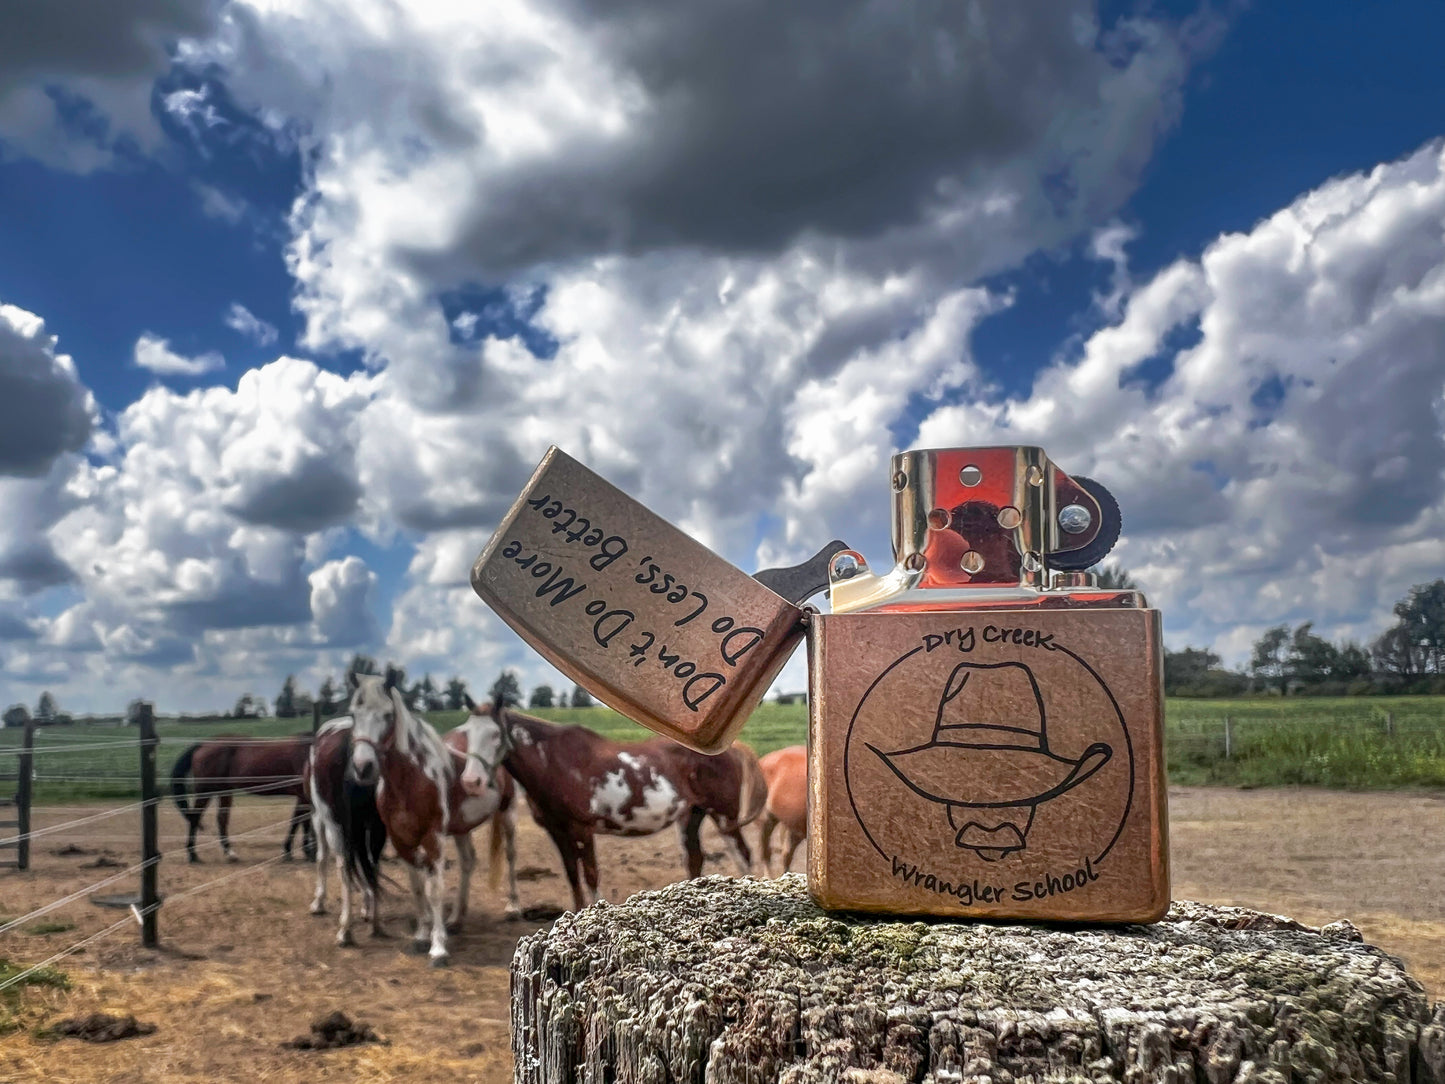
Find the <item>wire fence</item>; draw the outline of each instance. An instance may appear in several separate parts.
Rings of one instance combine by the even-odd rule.
[[[0,766],[15,765],[16,798],[0,800],[17,806],[17,819],[0,823],[19,831],[0,834],[0,848],[16,848],[19,870],[26,869],[31,841],[75,832],[130,815],[138,818],[139,832],[132,836],[83,834],[82,839],[93,846],[102,842],[141,843],[141,860],[45,902],[20,915],[0,920],[0,937],[87,898],[95,899],[97,891],[120,883],[140,881],[135,897],[120,897],[121,905],[128,903],[129,914],[0,981],[0,992],[25,981],[36,973],[135,922],[140,927],[142,944],[154,948],[158,943],[158,917],[163,903],[174,904],[223,884],[254,875],[290,855],[285,852],[162,897],[156,876],[162,857],[156,812],[167,799],[161,788],[156,762],[158,746],[194,745],[200,738],[156,735],[152,706],[141,704],[134,730],[113,740],[89,741],[82,735],[47,735],[48,740],[36,743],[34,725],[26,727],[22,744],[0,748]],[[137,799],[33,829],[29,822],[33,795],[48,788],[54,797],[82,800],[107,787],[138,794]],[[211,801],[281,793],[294,795],[299,774],[273,772],[208,778],[195,796]],[[287,831],[294,825],[294,814],[236,834],[194,843],[193,851],[198,854],[222,846],[230,858],[232,843]],[[248,746],[265,743],[295,745],[295,735],[239,737],[215,736],[224,742]],[[190,834],[165,836],[166,841],[193,843]],[[322,721],[314,715],[313,730]]]

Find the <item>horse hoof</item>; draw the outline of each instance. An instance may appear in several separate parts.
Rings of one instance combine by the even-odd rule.
[[[240,861],[239,857],[234,853],[228,852],[226,855],[226,861],[230,863],[239,863]]]
[[[413,955],[426,955],[430,949],[430,940],[423,940],[421,941],[413,941],[410,950]]]
[[[460,921],[452,921],[445,924],[445,929],[448,934],[455,935],[461,933],[461,925]]]
[[[327,912],[324,904],[312,903],[309,908],[309,913],[314,916],[321,916],[326,914]]]
[[[293,855],[289,852],[283,852],[281,860],[284,863],[291,863],[293,860]]]
[[[509,906],[504,911],[504,920],[509,921],[516,921],[522,919],[522,910],[517,907]]]
[[[450,957],[447,955],[432,956],[429,962],[430,967],[435,969],[448,967],[450,964]]]
[[[190,854],[188,857],[188,862],[191,864],[201,864],[201,860],[194,854]]]
[[[338,947],[355,947],[356,943],[350,932],[348,931],[337,936],[336,943]]]

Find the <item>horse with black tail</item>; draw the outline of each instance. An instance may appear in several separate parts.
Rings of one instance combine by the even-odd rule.
[[[497,881],[497,858],[504,854],[509,868],[509,916],[520,914],[515,875],[515,789],[506,773],[499,770],[506,755],[500,729],[492,719],[471,720],[449,744],[427,722],[411,713],[396,686],[396,673],[390,669],[385,679],[375,675],[352,675],[350,742],[345,775],[357,785],[375,788],[374,809],[396,854],[408,868],[417,912],[414,938],[417,949],[428,953],[434,967],[449,961],[446,939],[449,924],[445,914],[444,845],[447,835],[455,840],[459,857],[459,897],[449,925],[455,926],[465,914],[470,877],[477,858],[469,833],[485,820],[492,820],[492,875]],[[361,807],[348,804],[352,828],[342,836],[343,911],[337,944],[350,944],[347,870],[359,874],[371,901],[379,891],[379,870],[361,851],[367,838],[358,819],[371,816]],[[459,762],[484,764],[478,781],[463,788]],[[319,873],[318,900],[325,894]],[[373,933],[380,926],[373,916]]]
[[[233,797],[239,792],[271,796],[295,797],[296,802],[283,846],[284,859],[290,861],[294,836],[299,828],[302,832],[304,853],[308,859],[314,857],[316,844],[310,818],[311,806],[300,779],[313,738],[308,732],[276,739],[245,738],[233,735],[220,736],[190,745],[176,761],[171,773],[172,792],[177,806],[188,823],[187,850],[190,863],[199,862],[194,843],[207,806],[214,796],[217,803],[217,827],[226,861],[239,861],[231,847],[228,832]],[[194,805],[188,805],[187,776],[194,780]]]
[[[327,721],[318,731],[302,776],[311,806],[311,821],[317,843],[316,854],[317,887],[309,911],[315,915],[326,914],[326,866],[329,859],[336,860],[341,888],[341,914],[337,940],[338,945],[354,945],[350,929],[353,890],[363,892],[364,912],[374,937],[384,936],[379,914],[380,859],[387,840],[385,824],[376,809],[376,786],[359,784],[350,774],[352,717],[344,716]]]

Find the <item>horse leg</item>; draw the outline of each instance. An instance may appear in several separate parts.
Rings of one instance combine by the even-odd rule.
[[[230,862],[238,862],[239,858],[232,850],[228,835],[229,822],[233,795],[227,794],[218,798],[217,807],[217,823],[222,846],[222,850],[226,860]]]
[[[805,837],[795,833],[792,829],[788,829],[786,833],[787,845],[783,863],[782,872],[786,873],[790,870],[795,853]]]
[[[569,882],[573,897],[574,911],[581,911],[584,905],[578,867],[580,856],[577,844],[567,828],[555,827],[548,823],[546,828],[559,852],[564,872]]]
[[[745,838],[739,828],[724,828],[715,815],[713,819],[733,859],[739,870],[739,876],[747,877],[753,874],[752,855]]]
[[[769,812],[765,812],[762,818],[759,839],[759,855],[764,874],[770,877],[772,855],[771,846],[772,836],[774,831],[780,822]],[[783,870],[786,871],[786,862]]]
[[[601,898],[599,892],[599,878],[595,852],[594,835],[589,826],[579,841],[579,850],[584,873],[591,896],[591,902],[595,903]]]
[[[188,859],[190,863],[199,864],[200,860],[195,849],[195,838],[201,825],[203,815],[210,799],[208,794],[201,793],[199,787],[197,787],[192,808],[192,814],[189,818],[187,844]]]
[[[476,848],[469,832],[454,837],[458,853],[459,880],[458,897],[455,911],[447,925],[449,931],[456,931],[460,929],[461,922],[467,913],[470,880],[476,863]]]
[[[351,931],[351,918],[352,886],[351,879],[345,866],[345,860],[342,848],[338,847],[335,852],[335,857],[341,889],[341,908],[336,942],[338,946],[347,947],[355,944]]]
[[[508,903],[503,916],[508,919],[521,918],[522,910],[520,903],[516,870],[516,823],[515,810],[507,810],[504,814],[499,813],[503,818],[502,825],[508,881]]]
[[[326,864],[329,857],[324,828],[318,825],[314,825],[316,841],[315,855],[316,877],[316,891],[310,906],[310,913],[314,915],[325,915],[326,883]],[[313,812],[312,819],[313,823],[320,818]]]
[[[430,911],[431,924],[430,967],[442,967],[450,963],[446,940],[447,930],[444,919],[445,905],[445,836],[438,832],[438,856],[425,875],[426,901]]]
[[[413,895],[413,903],[416,909],[415,923],[413,933],[413,951],[419,954],[427,952],[431,940],[430,919],[427,897],[427,888],[424,882],[422,871],[408,862],[407,868]]]
[[[292,847],[293,839],[297,831],[301,817],[302,801],[298,798],[291,818],[283,845],[283,861],[288,862],[293,860]]]
[[[700,826],[707,812],[699,807],[693,807],[685,818],[678,822],[689,878],[696,878],[701,875],[704,859],[700,838]]]
[[[308,804],[307,811],[303,815],[302,827],[303,837],[303,853],[308,860],[314,860],[317,854],[319,836],[316,831],[315,826],[311,818]]]

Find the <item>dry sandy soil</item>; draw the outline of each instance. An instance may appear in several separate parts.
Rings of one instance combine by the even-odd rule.
[[[25,1029],[0,1039],[0,1081],[316,1081],[501,1082],[510,1078],[507,968],[517,938],[542,924],[500,921],[501,895],[488,889],[484,869],[474,882],[474,911],[453,943],[455,966],[438,972],[408,953],[407,902],[394,894],[383,909],[394,938],[374,942],[358,927],[360,948],[334,947],[335,918],[307,915],[314,875],[308,863],[256,865],[276,855],[279,829],[237,842],[241,865],[222,865],[213,846],[200,866],[188,866],[174,849],[161,867],[162,892],[173,896],[218,877],[236,876],[162,909],[160,952],[141,950],[137,927],[128,924],[63,963],[73,982],[70,991],[27,989],[19,1009],[27,1028],[90,1011],[129,1013],[158,1026],[153,1035],[106,1044],[37,1040]],[[1402,957],[1435,998],[1445,992],[1445,795],[1177,788],[1170,792],[1174,896],[1257,907],[1317,924],[1348,916],[1374,944]],[[15,916],[106,875],[107,870],[82,868],[102,855],[130,864],[137,859],[134,819],[121,817],[36,840],[29,874],[0,873],[0,913]],[[638,840],[603,839],[598,850],[605,898],[616,900],[678,878],[683,870],[675,832]],[[46,917],[75,927],[42,935],[16,931],[0,936],[0,955],[17,962],[39,961],[124,915],[82,900]],[[524,817],[518,855],[524,905],[561,907],[570,901],[551,843]],[[306,1032],[310,1021],[337,1008],[371,1026],[389,1043],[321,1052],[285,1050],[279,1044]],[[281,803],[254,800],[238,807],[231,834],[263,827],[286,813]],[[162,847],[179,849],[183,822],[168,808],[161,820]],[[94,809],[53,807],[37,811],[37,827],[56,824]],[[716,836],[706,839],[709,873],[732,873]],[[131,876],[102,892],[133,891]]]

